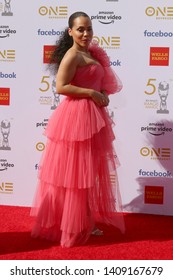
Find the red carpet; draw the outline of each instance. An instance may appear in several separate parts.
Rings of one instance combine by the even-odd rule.
[[[173,216],[162,216],[143,214],[125,214],[126,233],[123,235],[117,230],[111,227],[100,225],[100,228],[104,230],[104,236],[99,237],[91,236],[91,237],[85,246],[78,247],[67,249],[63,249],[57,244],[42,240],[35,240],[31,239],[30,234],[32,223],[32,218],[29,216],[30,208],[26,207],[22,207],[0,206],[0,260],[7,260],[9,259],[14,260],[74,260],[127,260],[157,260],[161,259],[166,260],[173,260]]]

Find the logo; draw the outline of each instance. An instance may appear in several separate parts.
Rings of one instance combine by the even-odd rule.
[[[169,64],[169,48],[167,47],[150,47],[150,65],[153,66],[168,66]]]
[[[150,159],[155,160],[170,160],[171,154],[171,149],[169,148],[156,148],[142,147],[140,150],[140,152],[141,156],[146,157],[150,157]]]
[[[48,123],[48,119],[45,119],[41,122],[37,122],[36,125],[37,129],[39,127],[41,127],[45,129]]]
[[[46,45],[44,46],[43,55],[43,62],[44,64],[49,63],[50,63],[50,60],[54,51],[56,48],[56,46],[54,45]]]
[[[120,37],[112,36],[106,36],[108,37],[103,36],[99,37],[97,36],[93,36],[93,39],[96,40],[101,47],[107,49],[113,49],[120,48]]]
[[[140,169],[139,172],[139,176],[146,177],[161,177],[168,178],[172,177],[172,175],[170,171],[163,172],[159,172],[155,170],[151,171],[145,170]]]
[[[35,170],[39,170],[40,169],[40,165],[36,164],[35,165]]]
[[[60,36],[64,34],[64,31],[54,30],[55,29],[48,30],[44,30],[38,29],[37,32],[38,35],[41,36]]]
[[[2,120],[1,122],[1,126],[2,140],[0,144],[0,150],[6,150],[4,151],[11,150],[11,148],[9,144],[9,137],[11,125],[9,121],[7,120]]]
[[[157,99],[146,99],[144,103],[145,108],[148,109],[152,109],[157,110],[159,106],[159,103]]]
[[[164,187],[162,186],[145,186],[145,190],[144,201],[145,204],[163,204],[164,191]]]
[[[36,148],[37,150],[42,152],[45,148],[45,144],[43,142],[39,142],[36,144]]]
[[[6,79],[10,78],[11,79],[16,78],[16,74],[14,72],[7,74],[9,73],[6,73],[0,72],[0,78],[8,78]]]
[[[0,49],[0,61],[5,62],[14,62],[15,60],[15,50],[5,50],[1,51]]]
[[[10,88],[0,88],[0,105],[10,105]]]
[[[40,96],[39,101],[40,105],[46,105],[51,106],[52,104],[52,97],[50,96]]]
[[[43,76],[41,80],[41,88],[40,86],[39,91],[41,91],[43,93],[47,92],[48,90],[49,92],[50,87],[49,76]],[[46,96],[44,95],[45,96],[40,96],[39,101],[40,104],[43,105],[47,105],[51,106],[52,102],[52,98],[50,96]]]
[[[116,14],[112,11],[100,11],[97,15],[91,16],[91,20],[96,20],[102,24],[110,24],[115,22],[115,20],[120,20],[123,18],[119,15],[114,15]]]
[[[2,12],[2,16],[13,16],[13,13],[11,9],[11,0],[4,0],[4,6],[1,2],[0,5],[0,7]]]
[[[53,6],[55,7],[49,6],[50,7],[45,6],[41,6],[38,11],[41,16],[48,16],[50,19],[67,18],[68,14],[68,7],[66,6]]]
[[[168,82],[167,81],[163,81],[159,82],[156,86],[156,79],[154,78],[149,78],[147,84],[147,88],[144,92],[146,95],[151,96],[155,94],[156,93],[160,100],[156,99],[151,99],[151,97],[150,97],[146,100],[144,104],[145,108],[150,109],[155,109],[157,114],[169,114],[169,111],[167,107],[167,102],[170,86]],[[171,82],[171,79],[170,80]]]
[[[12,194],[13,192],[13,183],[9,182],[2,182],[0,185],[0,193],[5,194]]]
[[[59,94],[56,91],[56,82],[55,77],[52,81],[51,83],[50,78],[49,76],[43,76],[41,80],[41,87],[39,89],[42,93],[47,92],[51,89],[51,95],[53,92],[53,97],[47,96],[41,96],[39,100],[39,103],[42,105],[47,105],[51,106],[51,110],[55,110],[59,104],[61,100],[63,97]]]
[[[121,61],[118,59],[114,61],[110,61],[110,66],[115,66],[116,67],[121,66]]]
[[[155,16],[154,17],[159,20],[164,20],[169,19],[167,20],[173,19],[173,7],[165,7],[167,6],[161,7],[155,7],[157,8],[150,6],[146,8],[145,12],[147,16],[151,17]]]
[[[16,30],[10,29],[10,27],[8,26],[0,26],[0,38],[4,38],[9,37],[11,36],[9,35],[16,34]]]
[[[0,159],[0,171],[4,171],[8,169],[9,168],[14,167],[14,164],[8,163],[9,162],[5,159]]]
[[[171,127],[167,127],[164,123],[159,123],[159,122],[157,123],[150,123],[146,126],[141,127],[141,132],[147,132],[152,135],[154,136],[158,136],[165,135],[167,133],[171,133],[173,129]]]
[[[155,31],[149,31],[145,30],[144,32],[144,36],[147,37],[173,37],[173,32],[164,32],[160,30],[158,31],[153,32]]]

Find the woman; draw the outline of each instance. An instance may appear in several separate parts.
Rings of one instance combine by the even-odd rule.
[[[32,230],[32,237],[42,237],[54,241],[59,241],[62,247],[69,247],[79,245],[85,243],[91,234],[100,235],[104,233],[95,226],[97,222],[102,223],[111,224],[119,228],[124,232],[124,224],[121,214],[116,213],[120,197],[119,196],[117,183],[112,185],[110,178],[111,173],[115,174],[118,161],[112,145],[115,138],[112,129],[112,121],[106,108],[109,103],[108,95],[120,91],[122,87],[120,80],[112,71],[109,65],[109,60],[105,52],[100,48],[96,42],[92,42],[93,33],[91,20],[88,15],[82,12],[76,12],[69,17],[69,26],[65,31],[59,42],[52,59],[57,72],[56,79],[56,91],[60,94],[66,96],[50,118],[45,133],[48,139],[46,146],[40,165],[38,190],[35,199],[34,207],[31,214],[36,216],[35,224]]]

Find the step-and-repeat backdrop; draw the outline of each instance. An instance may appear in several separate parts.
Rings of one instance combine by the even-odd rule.
[[[121,79],[123,83],[123,90],[119,93],[111,96],[109,109],[111,116],[116,124],[114,128],[116,136],[115,146],[121,163],[118,172],[124,212],[136,212],[169,215],[173,215],[173,113],[172,105],[173,101],[173,5],[172,1],[124,0],[75,1],[69,0],[56,1],[36,0],[0,0],[0,205],[8,205],[31,206],[37,183],[37,174],[39,167],[39,162],[46,140],[43,133],[50,116],[60,103],[62,98],[55,91],[55,81],[48,71],[47,67],[55,42],[62,33],[67,24],[68,17],[72,13],[79,10],[84,11],[90,15],[94,30],[94,37],[102,48],[106,50],[110,58],[111,66]]]

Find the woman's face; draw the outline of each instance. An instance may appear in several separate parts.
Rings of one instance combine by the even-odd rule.
[[[73,27],[71,28],[69,28],[69,35],[73,37],[74,44],[81,48],[87,49],[91,41],[93,36],[93,32],[92,25],[91,21],[89,17],[80,16],[75,19],[73,23]]]

